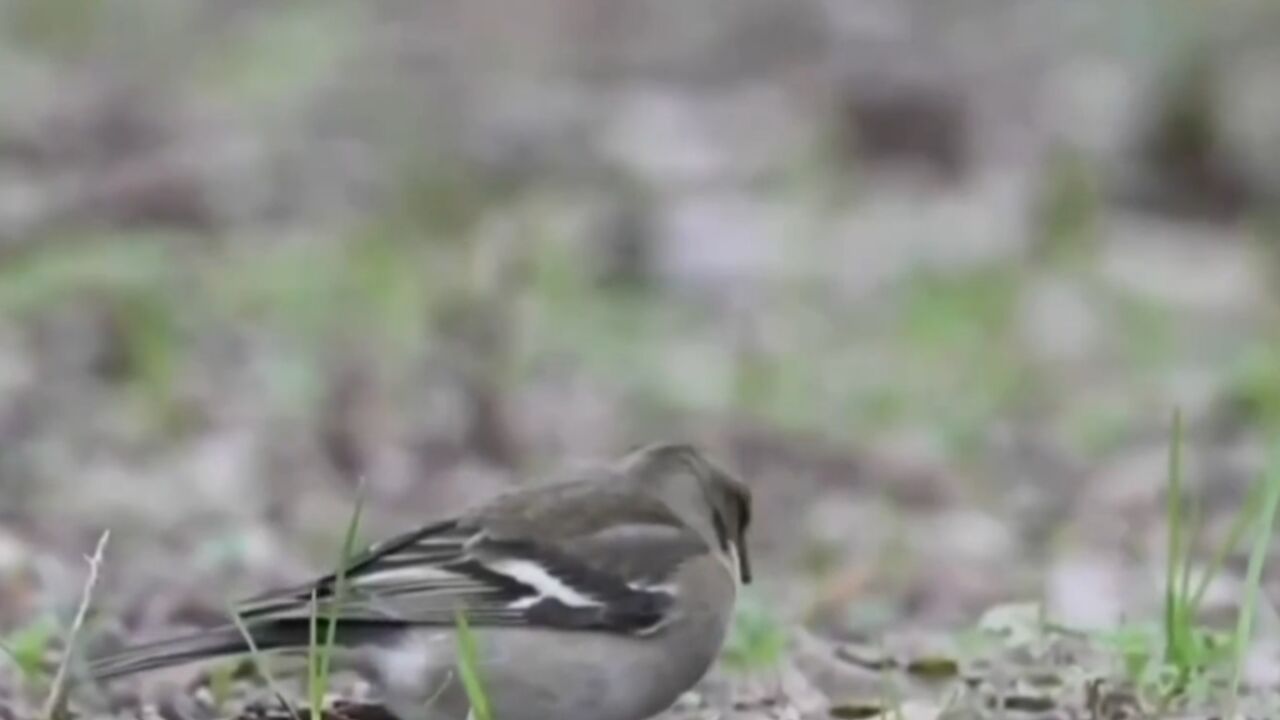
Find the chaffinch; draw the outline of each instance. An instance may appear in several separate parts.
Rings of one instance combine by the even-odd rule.
[[[460,610],[470,623],[491,712],[497,720],[643,720],[663,711],[704,675],[720,651],[732,617],[738,585],[752,579],[745,537],[752,517],[749,488],[690,445],[666,444],[642,448],[584,478],[517,490],[452,519],[437,522],[372,546],[349,562],[337,614],[335,665],[362,673],[381,688],[388,707],[402,718],[467,719],[471,710],[457,673],[456,618]],[[259,651],[301,652],[308,648],[313,611],[323,620],[334,610],[336,574],[300,586],[271,592],[243,603],[237,611]],[[229,624],[190,636],[132,648],[90,663],[93,676],[102,679],[250,650],[241,629]]]

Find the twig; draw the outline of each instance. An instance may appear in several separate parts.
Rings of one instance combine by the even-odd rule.
[[[63,656],[59,664],[41,715],[44,720],[55,720],[62,715],[65,708],[69,670],[76,647],[76,642],[86,619],[110,534],[108,529],[101,534],[93,555],[87,558],[89,570],[83,589],[80,604],[67,637]]]

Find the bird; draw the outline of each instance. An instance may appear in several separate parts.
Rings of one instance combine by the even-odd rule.
[[[246,653],[303,653],[312,643],[314,620],[325,638],[328,617],[336,617],[333,667],[359,672],[380,690],[384,706],[402,720],[469,720],[476,718],[460,675],[459,652],[471,642],[491,717],[501,720],[644,720],[666,710],[709,671],[726,640],[740,587],[753,581],[747,537],[752,518],[752,495],[747,485],[690,443],[659,443],[638,448],[612,462],[573,478],[514,489],[470,510],[374,544],[349,559],[340,571],[252,598],[234,607],[239,622],[90,659],[89,676],[100,682],[154,669]],[[469,630],[460,638],[459,617]]]

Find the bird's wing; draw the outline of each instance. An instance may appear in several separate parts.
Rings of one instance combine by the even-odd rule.
[[[490,524],[481,516],[435,524],[373,546],[347,564],[343,597],[336,599],[337,577],[331,574],[308,584],[260,596],[240,606],[241,617],[250,622],[309,618],[314,612],[324,619],[336,610],[339,620],[397,624],[452,625],[461,610],[472,625],[552,627],[641,634],[663,625],[675,599],[670,580],[683,562],[708,550],[699,537],[676,522],[654,521],[655,514],[645,511],[604,527],[581,525],[583,532],[538,540],[517,531],[521,523]]]

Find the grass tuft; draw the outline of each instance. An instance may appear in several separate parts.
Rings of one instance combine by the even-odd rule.
[[[1203,701],[1215,696],[1233,708],[1239,699],[1243,667],[1252,635],[1252,625],[1258,606],[1261,575],[1269,549],[1276,512],[1280,504],[1280,447],[1274,455],[1268,472],[1251,487],[1223,542],[1215,549],[1208,565],[1195,577],[1192,556],[1200,529],[1202,509],[1198,500],[1185,501],[1183,458],[1184,428],[1180,410],[1173,413],[1168,464],[1168,497],[1166,507],[1168,529],[1163,614],[1160,623],[1128,625],[1094,637],[1117,652],[1132,683],[1164,713],[1175,703]],[[1251,530],[1253,538],[1241,607],[1234,632],[1220,632],[1201,624],[1199,616],[1209,586]],[[1230,690],[1225,698],[1219,693]]]
[[[1212,580],[1221,569],[1253,518],[1252,505],[1248,503],[1239,512],[1227,539],[1216,551],[1209,565],[1200,576],[1198,582],[1193,580],[1193,552],[1200,529],[1202,511],[1199,500],[1184,501],[1185,491],[1183,461],[1184,426],[1180,409],[1174,409],[1168,462],[1167,513],[1168,533],[1162,632],[1164,668],[1155,668],[1154,681],[1164,704],[1185,694],[1194,686],[1201,685],[1206,672],[1218,667],[1229,658],[1234,638],[1200,625],[1199,617],[1203,599]]]
[[[1192,576],[1192,552],[1199,529],[1201,511],[1198,501],[1185,503],[1182,460],[1183,424],[1180,411],[1174,410],[1169,459],[1167,519],[1169,529],[1163,624],[1164,666],[1152,668],[1145,660],[1135,670],[1148,681],[1157,684],[1162,704],[1166,705],[1174,699],[1213,685],[1207,680],[1210,673],[1230,668],[1231,677],[1227,702],[1233,709],[1239,698],[1244,664],[1252,637],[1252,627],[1258,605],[1262,571],[1268,554],[1277,510],[1280,505],[1280,449],[1274,454],[1267,473],[1251,488],[1224,541],[1216,550],[1208,565],[1196,581]],[[1215,632],[1199,624],[1198,617],[1209,585],[1252,527],[1253,537],[1242,601],[1234,633]]]

